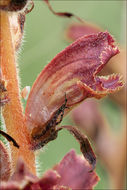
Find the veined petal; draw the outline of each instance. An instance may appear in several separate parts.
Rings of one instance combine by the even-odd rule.
[[[66,40],[70,42],[74,41],[80,37],[84,36],[85,35],[89,35],[95,33],[93,34],[103,31],[103,29],[96,25],[96,24],[84,21],[86,22],[82,23],[74,22],[68,25],[65,31],[65,35],[64,35]],[[107,67],[102,70],[101,74],[104,75],[114,73],[118,73],[122,74],[125,82],[126,78],[126,54],[127,54],[125,49],[121,48],[120,50],[120,54],[119,54],[111,59]],[[113,94],[110,95],[110,98],[113,98],[118,104],[122,105],[123,108],[126,103],[126,91],[127,89],[125,85],[124,84],[124,88],[117,93]],[[117,63],[119,64],[116,64]]]
[[[108,32],[100,32],[100,33],[83,37],[79,39],[66,48],[53,59],[44,69],[37,78],[33,86],[28,99],[25,112],[26,119],[26,123],[33,142],[33,147],[37,137],[38,141],[44,137],[45,141],[50,137],[50,131],[46,132],[45,129],[46,127],[46,130],[51,127],[55,129],[56,124],[59,123],[57,120],[61,114],[63,114],[64,109],[68,107],[71,108],[85,99],[89,97],[101,98],[107,94],[115,91],[123,85],[120,79],[119,75],[113,75],[106,78],[98,77],[97,75],[102,69],[112,56],[116,55],[119,51],[117,47],[114,44],[114,40]],[[66,109],[66,114],[70,109]],[[66,93],[66,98],[64,97]],[[54,139],[55,137],[51,137]]]

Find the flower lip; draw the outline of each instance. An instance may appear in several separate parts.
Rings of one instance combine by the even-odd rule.
[[[114,40],[111,35],[107,32],[101,32],[97,34],[103,37],[102,44],[104,39],[108,40],[107,41],[107,46],[105,46],[99,57],[99,62],[100,62],[95,69],[92,74],[93,77],[91,81],[89,80],[88,82],[83,80],[82,82],[86,84],[81,86],[85,86],[86,85],[90,87],[91,89],[91,94],[93,89],[95,91],[99,94],[100,92],[100,96],[110,93],[112,93],[114,91],[119,90],[122,86],[123,88],[123,83],[119,74],[114,74],[107,76],[96,76],[103,68],[107,63],[110,59],[111,57],[121,52],[119,50],[114,44]],[[94,45],[94,43],[93,42],[93,46],[97,46],[96,45],[98,42],[97,40]],[[99,98],[99,96],[96,96],[96,98]],[[95,36],[93,35],[88,35],[91,36]],[[80,82],[77,83],[80,84]],[[82,36],[81,38],[83,38]],[[92,63],[92,60],[91,61]]]
[[[115,46],[114,43],[115,42],[111,35],[110,36],[108,32],[104,32],[107,34],[107,39],[108,45],[109,46],[105,47],[100,56],[100,60],[102,64],[103,65],[100,65],[97,69],[94,74],[95,75],[100,72],[106,63],[108,62],[112,55],[113,53],[113,56],[121,52],[119,51],[118,47]]]

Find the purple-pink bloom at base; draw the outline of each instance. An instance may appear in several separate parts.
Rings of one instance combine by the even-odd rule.
[[[89,190],[93,189],[93,188],[97,183],[99,179],[95,172],[89,172],[91,168],[91,167],[87,161],[82,157],[77,155],[76,154],[74,150],[71,150],[63,159],[59,164],[54,167],[54,168],[58,173],[61,177],[59,178],[57,186],[61,186],[63,185],[71,188],[72,189],[85,189]]]
[[[26,106],[25,113],[26,124],[28,131],[30,135],[32,149],[34,150],[41,147],[51,140],[55,139],[55,137],[51,138],[51,127],[55,132],[56,123],[58,123],[53,121],[56,120],[56,115],[62,107],[63,104],[65,108],[71,108],[65,110],[64,115],[70,111],[75,106],[87,98],[94,97],[98,99],[102,98],[108,94],[115,92],[124,86],[119,75],[118,74],[114,74],[107,76],[98,76],[98,74],[112,57],[119,53],[118,47],[114,45],[114,40],[111,35],[107,32],[99,32],[101,33],[85,36],[84,36],[73,43],[66,48],[61,52],[45,67],[37,78],[31,89]],[[65,100],[65,93],[66,95],[66,105],[64,104]]]
[[[29,172],[22,159],[19,159],[16,170],[8,182],[1,182],[0,185],[0,190],[21,190],[19,189],[26,190],[62,190],[81,189],[92,190],[99,180],[99,178],[95,172],[89,172],[91,167],[87,161],[82,157],[77,155],[76,154],[74,150],[71,150],[70,152],[66,154],[60,163],[56,165],[53,169],[48,170],[43,176],[42,178],[38,178]]]

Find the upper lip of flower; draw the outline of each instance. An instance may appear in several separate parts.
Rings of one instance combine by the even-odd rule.
[[[68,100],[67,102],[67,106],[71,107],[89,97],[101,98],[109,93],[114,92],[121,87],[123,84],[120,79],[120,75],[112,75],[105,77],[97,75],[102,69],[112,56],[116,55],[119,51],[117,47],[114,44],[114,40],[108,32],[100,32],[100,33],[82,37],[76,41],[66,48],[55,57],[44,69],[37,78],[33,86],[29,95],[27,103],[25,112],[26,120],[26,124],[31,135],[34,129],[40,129],[44,130],[46,125],[51,119],[59,108],[60,108],[64,101],[65,92]],[[66,110],[67,113],[70,110]]]

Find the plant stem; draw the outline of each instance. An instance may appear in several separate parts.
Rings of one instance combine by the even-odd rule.
[[[17,162],[18,157],[21,156],[25,162],[30,171],[34,174],[35,174],[35,157],[33,152],[29,149],[30,145],[30,141],[28,132],[25,123],[24,118],[23,111],[20,99],[19,85],[17,72],[15,54],[14,46],[12,42],[12,38],[11,33],[9,21],[9,15],[10,13],[6,11],[0,11],[0,19],[1,23],[0,32],[0,52],[1,58],[0,56],[2,75],[3,73],[4,78],[7,82],[7,92],[9,99],[9,103],[5,105],[2,111],[6,126],[8,134],[14,138],[19,145],[21,147],[18,149],[11,144],[10,145],[11,149],[12,163],[12,169],[14,169]]]

